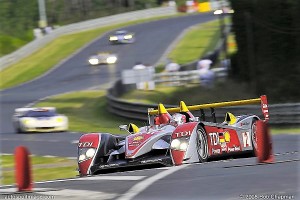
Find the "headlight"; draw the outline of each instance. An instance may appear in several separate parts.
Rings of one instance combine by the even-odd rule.
[[[117,57],[113,56],[112,57],[108,57],[106,60],[108,64],[112,64],[116,62],[117,61]]]
[[[24,119],[26,120],[22,120],[23,124],[28,125],[26,126],[33,125],[31,124],[35,121],[32,119]]]
[[[94,148],[80,148],[79,151],[78,158],[78,162],[80,162],[93,158],[96,152],[96,149]]]
[[[99,60],[95,58],[91,58],[90,60],[89,58],[89,62],[91,65],[95,65],[99,64]]]
[[[91,148],[87,150],[86,155],[89,159],[90,158],[94,156],[95,152],[96,152],[94,148]]]
[[[215,10],[214,13],[216,15],[223,14],[223,10],[218,9],[220,10]]]
[[[57,119],[56,117],[56,122],[61,123],[63,122],[63,118],[62,117],[58,117]]]
[[[182,151],[186,151],[188,147],[188,142],[189,138],[188,138],[182,137],[184,138],[179,138],[172,140],[171,145],[171,149],[179,150]]]
[[[188,147],[188,143],[186,142],[182,142],[180,145],[179,149],[182,151],[186,151],[187,147]]]
[[[86,156],[84,155],[80,155],[78,159],[80,162],[85,160],[86,158]]]
[[[132,39],[133,36],[131,35],[126,35],[125,34],[124,39]]]
[[[108,39],[111,41],[115,41],[119,39],[115,36],[112,36]]]
[[[180,145],[180,140],[178,139],[174,139],[171,143],[171,148],[175,149],[179,149]]]

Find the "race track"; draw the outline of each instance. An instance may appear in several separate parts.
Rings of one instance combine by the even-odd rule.
[[[175,200],[190,199],[194,200],[205,199],[231,199],[235,200],[242,199],[277,199],[281,198],[294,199],[298,199],[299,187],[298,177],[299,169],[299,156],[298,152],[299,146],[299,135],[277,135],[273,137],[275,157],[276,162],[273,164],[257,164],[255,157],[235,159],[220,160],[204,163],[198,163],[173,167],[150,169],[136,171],[122,172],[65,180],[60,180],[36,183],[33,195],[41,196],[50,195],[50,197],[57,199],[87,199],[142,200]],[[10,186],[2,188],[0,194],[5,196],[14,195],[27,195],[14,193],[16,189]]]
[[[0,134],[2,143],[1,148],[1,153],[12,153],[16,146],[22,144],[30,146],[31,153],[39,155],[57,155],[64,156],[66,155],[52,146],[64,145],[63,141],[71,139],[79,139],[79,134],[75,135],[71,133],[59,133],[49,137],[42,134],[19,135],[15,133],[12,124],[12,117],[15,108],[24,106],[41,98],[71,91],[88,89],[98,87],[102,87],[106,88],[119,77],[121,70],[132,68],[136,62],[142,62],[146,64],[155,64],[167,48],[177,36],[185,29],[196,24],[206,22],[216,18],[211,13],[207,14],[202,14],[179,17],[157,21],[131,26],[125,29],[135,33],[137,41],[133,44],[123,45],[109,45],[108,38],[109,33],[95,41],[70,58],[66,60],[58,67],[39,78],[26,84],[9,89],[0,92],[1,98]],[[100,65],[102,66],[92,67],[87,64],[87,60],[89,56],[100,51],[118,53],[119,62],[114,66]],[[74,145],[65,144],[65,148],[73,148]],[[58,140],[58,143],[48,142],[51,137],[51,141]]]
[[[276,163],[259,165],[256,162],[256,158],[248,158],[221,160],[205,163],[178,166],[174,167],[115,173],[90,177],[35,183],[33,194],[17,194],[13,186],[0,187],[0,197],[11,197],[31,195],[35,195],[40,199],[49,195],[55,199],[111,199],[118,200],[141,199],[145,200],[206,199],[269,199],[286,195],[295,199],[299,199],[299,152],[299,135],[275,135],[273,139]],[[1,91],[1,153],[13,153],[15,147],[21,145],[28,146],[32,154],[75,157],[77,152],[75,142],[79,137],[81,133],[15,134],[12,126],[11,119],[14,109],[25,105],[47,96],[75,90],[79,90],[108,85],[120,76],[120,70],[131,68],[137,60],[154,65],[168,46],[182,30],[192,25],[210,20],[215,17],[210,14],[202,14],[163,20],[129,27],[128,30],[135,32],[137,37],[137,43],[130,45],[109,45],[106,37],[100,38],[71,58],[62,63],[59,67],[42,77],[24,85]],[[109,51],[116,52],[119,56],[119,61],[114,68],[103,66],[95,68],[87,66],[86,60],[89,55],[98,51]]]

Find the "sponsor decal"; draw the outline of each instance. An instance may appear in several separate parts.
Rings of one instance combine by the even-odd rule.
[[[236,146],[232,147],[228,147],[228,152],[233,152],[242,150],[240,148],[240,146],[236,147],[234,147]]]
[[[242,122],[241,121],[240,126],[247,126],[251,123],[249,122]]]
[[[189,136],[193,133],[190,131],[184,131],[182,132],[177,132],[175,133],[176,137],[176,138],[181,137]]]
[[[219,149],[212,149],[212,154],[220,154],[221,152],[221,150]]]
[[[243,134],[242,132],[243,142],[244,147],[251,147],[252,145],[251,146],[251,141],[250,132],[244,132]]]
[[[222,152],[226,152],[227,150],[227,144],[225,143],[221,143],[221,148]]]
[[[225,133],[218,133],[212,132],[214,133],[209,133],[211,144],[214,146],[221,144],[221,146],[224,142],[225,144],[229,142],[230,142],[230,133],[227,131],[223,132]]]
[[[219,134],[214,132],[213,133],[209,133],[210,139],[211,144],[214,146],[218,145],[220,142],[219,138]]]
[[[80,148],[92,147],[93,143],[94,142],[79,142],[78,145],[79,149]]]
[[[102,169],[103,168],[115,167],[120,165],[118,164],[109,164],[107,165],[101,165],[98,167]]]
[[[143,164],[149,163],[162,162],[162,159],[155,159],[151,160],[144,160],[140,162]]]
[[[225,142],[230,142],[230,134],[227,130],[224,134]]]
[[[142,136],[137,136],[133,138],[133,141],[138,141],[143,140],[144,137]]]

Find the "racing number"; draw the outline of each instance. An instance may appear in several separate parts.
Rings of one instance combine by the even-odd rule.
[[[244,147],[250,147],[251,145],[251,143],[250,132],[244,132],[243,134],[242,132],[243,140]]]

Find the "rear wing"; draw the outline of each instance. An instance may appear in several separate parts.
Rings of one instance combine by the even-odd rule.
[[[263,113],[266,122],[267,121],[269,120],[269,114],[268,107],[267,96],[265,95],[263,95],[259,97],[261,98],[250,99],[233,101],[221,102],[217,103],[205,104],[197,105],[187,106],[188,110],[191,111],[200,110],[201,112],[201,116],[204,117],[204,113],[203,109],[211,109],[212,116],[214,121],[216,121],[215,115],[214,108],[226,107],[235,106],[248,105],[261,104],[262,113]],[[165,110],[170,114],[180,112],[180,107],[175,107],[177,108],[169,108]],[[154,115],[158,115],[158,113],[159,113],[157,109],[148,109],[148,116]]]

